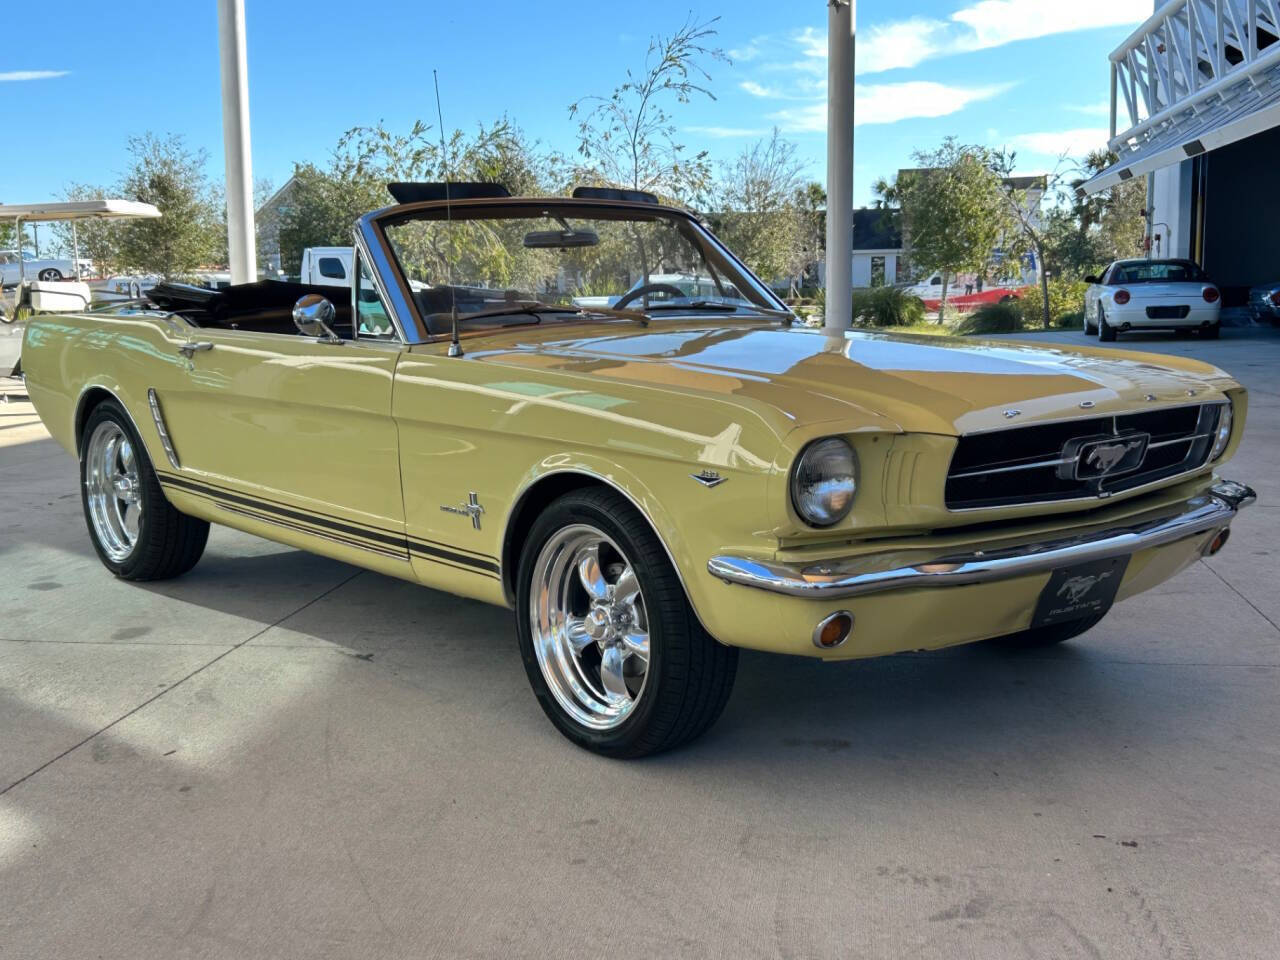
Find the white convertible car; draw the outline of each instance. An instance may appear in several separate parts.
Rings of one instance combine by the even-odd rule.
[[[5,286],[16,285],[21,277],[29,281],[34,280],[50,281],[75,280],[91,275],[92,265],[91,260],[83,259],[76,261],[64,258],[38,259],[28,251],[0,250],[0,282]]]
[[[1090,285],[1086,293],[1083,324],[1086,335],[1097,334],[1101,341],[1114,341],[1118,333],[1139,329],[1171,329],[1183,334],[1197,329],[1202,337],[1215,338],[1219,337],[1221,297],[1219,289],[1195,262],[1183,260],[1144,260],[1114,261],[1100,277],[1092,276],[1085,279]]]

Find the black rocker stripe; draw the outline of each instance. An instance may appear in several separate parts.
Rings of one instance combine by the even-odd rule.
[[[423,544],[428,549],[437,548],[446,552],[468,555],[476,559],[489,562],[478,566],[498,568],[489,555],[451,544],[419,537],[410,541],[410,547]],[[170,480],[176,481],[181,480],[189,484],[205,487],[216,494],[240,497],[244,495],[225,486],[207,480],[195,481],[165,472],[156,471],[162,482]],[[359,524],[354,521],[343,521],[325,514],[312,513],[308,516],[324,517],[334,522],[346,523],[362,530],[371,530],[394,537],[397,546],[402,545],[403,537],[397,532],[366,524]],[[260,496],[252,498],[256,503],[267,504],[284,509],[291,509],[289,505]]]
[[[222,509],[288,529],[335,542],[345,546],[363,550],[393,559],[402,561],[406,560],[406,555],[403,551],[378,546],[334,533],[321,531],[277,517],[257,512],[252,509],[235,506],[213,499]]]
[[[162,482],[209,496],[214,499],[221,500],[330,530],[407,551],[406,538],[379,531],[371,530],[318,515],[305,513],[241,495],[215,489],[191,480],[170,475],[161,477]]]
[[[497,563],[483,555],[469,556],[450,547],[423,540],[413,540],[375,528],[363,527],[317,514],[306,513],[270,502],[228,491],[209,484],[170,474],[156,472],[162,483],[192,492],[216,501],[221,501],[317,527],[329,532],[360,538],[374,544],[386,544],[378,552],[387,552],[386,547],[394,548],[396,556],[409,552],[471,572],[478,572],[496,576],[500,569]],[[354,546],[367,546],[357,541],[350,540]]]
[[[459,554],[452,551],[443,549],[428,542],[417,540],[409,540],[409,548],[412,553],[439,561],[447,561],[490,573],[496,576],[500,570],[499,564],[490,560],[483,560]]]

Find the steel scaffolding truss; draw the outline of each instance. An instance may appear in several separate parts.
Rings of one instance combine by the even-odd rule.
[[[1255,133],[1280,120],[1274,113],[1280,108],[1280,0],[1169,0],[1111,54],[1110,148],[1120,161],[1082,186],[1081,194],[1092,193],[1144,173]],[[1129,126],[1120,128],[1122,108]]]

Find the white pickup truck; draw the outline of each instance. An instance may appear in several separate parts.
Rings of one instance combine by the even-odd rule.
[[[349,288],[350,284],[350,276],[354,261],[354,249],[350,247],[312,247],[304,249],[301,262],[300,280],[303,284]]]

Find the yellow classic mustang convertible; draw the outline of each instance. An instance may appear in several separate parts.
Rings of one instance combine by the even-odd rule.
[[[1251,489],[1215,474],[1240,443],[1247,398],[1239,384],[1211,365],[1180,357],[852,332],[834,336],[793,325],[788,309],[692,216],[639,193],[581,188],[568,198],[513,198],[497,185],[392,184],[396,204],[361,218],[354,229],[355,266],[350,292],[270,281],[211,291],[165,282],[138,301],[78,315],[38,316],[26,328],[23,358],[29,393],[49,431],[79,458],[87,529],[103,562],[118,578],[142,580],[179,576],[198,562],[214,522],[449,592],[514,608],[519,644],[533,690],[550,720],[574,743],[609,756],[636,757],[685,743],[712,725],[731,694],[739,647],[837,660],[995,639],[1022,646],[1060,642],[1092,628],[1115,602],[1155,586],[1224,544],[1236,512],[1254,499]]]

